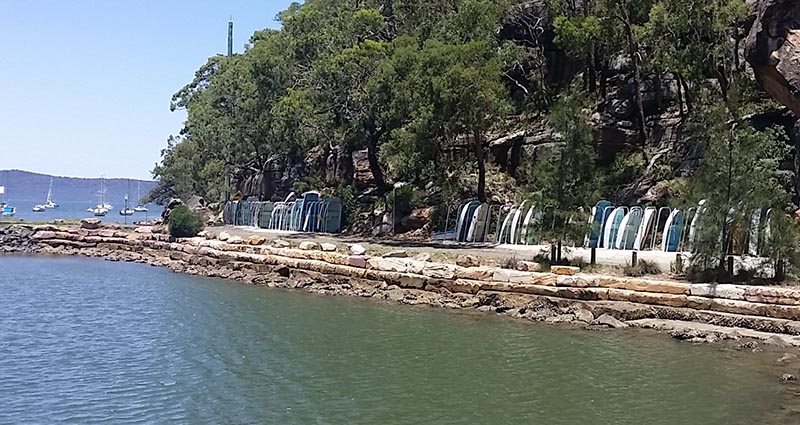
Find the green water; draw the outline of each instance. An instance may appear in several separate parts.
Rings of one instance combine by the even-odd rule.
[[[489,315],[393,305],[368,300],[328,297],[268,289],[181,275],[146,266],[79,259],[0,257],[0,423],[416,424],[751,424],[764,422],[777,407],[782,391],[776,381],[773,358],[710,346],[696,346],[640,331],[581,331],[500,318]]]

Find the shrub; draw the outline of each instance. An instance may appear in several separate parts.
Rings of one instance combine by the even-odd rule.
[[[180,205],[169,212],[168,225],[170,234],[175,237],[195,237],[203,228],[203,224],[200,216],[185,205]]]
[[[661,274],[661,269],[655,262],[642,259],[639,259],[636,265],[632,265],[629,263],[623,268],[623,272],[626,276],[637,277],[641,277],[647,275]]]

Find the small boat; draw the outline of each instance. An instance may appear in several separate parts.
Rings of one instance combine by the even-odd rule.
[[[32,207],[32,211],[35,212],[44,212],[46,211],[46,207],[43,205],[39,204]]]
[[[133,210],[136,212],[148,212],[148,208],[144,206],[144,205],[140,203]],[[137,186],[137,201],[141,201],[141,197],[140,190],[141,182],[139,182]]]
[[[4,201],[0,201],[0,217],[12,217],[15,215],[16,211],[15,207],[8,205],[8,203]],[[5,196],[5,187],[0,185],[0,197]]]
[[[56,207],[60,206],[52,200],[52,196],[53,178],[51,178],[49,189],[47,195],[46,201],[45,203],[40,206],[42,206],[46,209],[58,208]]]
[[[130,216],[134,214],[135,210],[129,208],[128,205],[128,196],[126,195],[124,201],[125,205],[123,209],[118,212],[122,216]]]
[[[113,208],[110,204],[105,201],[105,194],[107,190],[104,184],[104,177],[101,177],[100,184],[100,189],[98,193],[99,197],[99,203],[93,208],[87,208],[87,212],[89,212],[97,216],[104,216]]]

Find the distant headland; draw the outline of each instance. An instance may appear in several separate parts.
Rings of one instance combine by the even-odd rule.
[[[82,201],[96,201],[101,184],[101,177],[93,178],[83,178],[58,176],[13,169],[11,170],[0,170],[0,186],[6,187],[6,200],[11,201],[35,201],[44,199],[52,181],[53,189],[53,198],[61,202]],[[132,200],[143,197],[156,185],[156,181],[122,178],[103,178],[108,199],[122,199],[127,193]]]

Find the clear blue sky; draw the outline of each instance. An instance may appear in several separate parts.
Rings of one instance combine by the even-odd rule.
[[[172,94],[192,79],[194,72],[208,57],[226,51],[227,21],[232,15],[235,25],[235,49],[240,52],[254,31],[268,27],[277,28],[276,14],[290,5],[292,0],[29,0],[3,2],[0,26],[0,169],[12,168],[66,176],[92,177],[104,174],[110,177],[148,178],[170,134],[178,134],[186,113],[169,111],[169,102]]]

